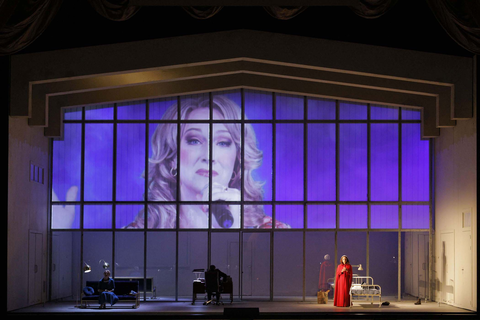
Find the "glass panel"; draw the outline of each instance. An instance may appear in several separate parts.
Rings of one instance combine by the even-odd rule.
[[[231,120],[240,120],[241,118],[241,106],[242,102],[241,91],[238,89],[235,90],[219,91],[213,93],[214,101],[216,101],[218,96],[221,100],[222,97],[227,99],[228,104],[233,103],[233,104],[237,110],[233,113],[236,116],[226,115],[224,115],[224,118]],[[230,112],[227,112],[227,114],[230,114]]]
[[[84,229],[108,229],[112,228],[112,205],[84,205]]]
[[[214,232],[211,235],[211,263],[223,272],[232,278],[233,290],[233,296],[239,296],[239,276],[240,272],[239,241],[239,234],[230,232],[226,233]],[[225,304],[230,299],[229,294],[226,293],[222,296]]]
[[[414,109],[402,108],[401,111],[402,120],[420,120],[421,118],[421,111],[417,109]]]
[[[398,124],[379,124],[371,123],[371,147],[370,154],[371,196],[371,201],[398,201]]]
[[[83,237],[83,257],[85,263],[91,266],[91,272],[83,274],[84,281],[99,281],[103,276],[103,272],[107,269],[112,272],[112,277],[115,277],[114,270],[112,265],[113,241],[112,232],[84,232]],[[105,262],[110,266],[104,268]]]
[[[243,236],[242,275],[242,299],[270,299],[270,233],[260,232],[255,233],[244,233]]]
[[[180,205],[179,220],[180,225],[179,227],[183,229],[201,229],[208,228],[209,224],[208,219],[209,218],[208,213],[208,205],[206,204],[204,205]]]
[[[118,124],[117,129],[117,137],[116,158],[117,162],[116,173],[116,201],[136,201],[143,200],[145,185],[145,181],[143,177],[145,166],[145,124]]]
[[[152,135],[150,139],[149,154],[149,160],[148,177],[149,181],[148,188],[148,200],[153,201],[175,201],[177,198],[177,189],[178,165],[176,165],[177,159],[177,124],[169,123],[162,123],[160,124],[153,124],[149,125],[149,131]]]
[[[208,264],[207,257],[208,241],[206,232],[179,232],[178,237],[178,292],[179,300],[192,301],[192,291],[193,281],[195,278],[191,270],[198,269],[206,269]]]
[[[153,292],[147,292],[147,298],[158,301],[167,300],[175,300],[176,261],[176,232],[149,232],[147,235],[147,285],[149,280],[153,288]]]
[[[276,200],[283,201],[288,201],[303,200],[304,195],[303,192],[304,173],[303,158],[303,124],[277,124],[276,139]]]
[[[176,227],[177,213],[176,204],[166,205],[154,205],[149,205],[147,214],[148,216],[148,229],[162,229],[166,228],[170,229]],[[143,222],[144,217],[141,215],[136,218],[135,222],[139,224],[139,227],[143,227],[144,223]]]
[[[54,205],[50,206],[52,211],[51,214],[52,219],[51,224],[51,229],[80,229],[80,205]]]
[[[139,205],[116,205],[115,210],[116,228],[133,227],[132,223],[137,219],[137,216],[142,217],[143,222],[143,215],[144,211],[143,209],[143,205],[137,204]],[[142,226],[136,226],[142,228],[143,228],[143,224]]]
[[[244,228],[262,228],[271,229],[273,224],[272,217],[272,205],[244,205]]]
[[[334,282],[336,264],[334,260],[335,256],[335,232],[306,232],[305,235],[305,288],[306,298],[313,298],[316,303],[317,290],[331,290],[328,294],[329,298],[333,298],[333,293],[334,293],[332,285]]]
[[[377,284],[381,286],[382,301],[390,299],[397,299],[398,295],[398,232],[369,232],[369,274],[373,279],[373,283]]]
[[[348,258],[352,266],[354,277],[355,275],[362,276],[366,276],[366,236],[366,232],[338,232],[337,239],[337,262],[335,266],[339,264],[342,255],[347,255]],[[362,264],[363,271],[358,269],[358,264]]]
[[[414,124],[407,123],[402,125],[402,201],[429,201],[429,140],[421,140],[421,124],[412,123]]]
[[[153,289],[151,286],[145,286],[144,279],[144,232],[115,232],[115,279],[118,280],[124,279],[139,280],[139,289],[140,299],[144,298],[144,291],[147,290],[147,294],[151,294]]]
[[[71,301],[79,300],[81,291],[80,284],[80,277],[83,271],[79,269],[84,266],[80,259],[81,253],[80,240],[81,236],[80,232],[52,232],[51,237],[51,267],[51,299],[55,300],[60,299]]]
[[[82,118],[82,112],[83,108],[81,107],[76,107],[78,108],[73,107],[71,108],[62,108],[63,118],[65,120],[81,120]]]
[[[371,205],[371,228],[384,229],[398,229],[398,205]]]
[[[339,104],[339,119],[342,120],[366,120],[367,118],[367,105],[365,104],[350,102],[344,102],[340,101]]]
[[[78,201],[79,197],[78,188],[80,187],[81,159],[82,124],[77,124],[65,123],[63,131],[63,139],[53,139],[52,162],[52,201]]]
[[[208,93],[202,93],[198,94],[180,96],[181,116],[181,120],[206,120],[210,119],[210,101]]]
[[[335,124],[313,124],[308,124],[308,175],[307,179],[308,183],[308,201],[334,201],[336,198],[336,151]]]
[[[88,120],[113,120],[114,110],[114,104],[106,104],[102,105],[98,105],[85,107],[85,119]]]
[[[371,120],[398,120],[399,114],[399,108],[397,107],[374,105],[371,105],[370,114],[370,115]]]
[[[167,97],[165,98],[153,99],[148,101],[148,107],[149,119],[154,120],[177,120],[177,97]]]
[[[341,201],[367,201],[367,186],[367,124],[339,124],[340,128],[339,137],[340,141],[339,152],[340,177],[339,196]]]
[[[347,228],[351,229],[356,228],[368,228],[368,222],[367,220],[368,216],[368,207],[365,205],[339,205],[339,228]]]
[[[336,228],[336,205],[308,205],[307,222],[308,228]]]
[[[232,204],[228,205],[224,203],[212,203],[212,228],[225,229],[235,229],[240,228],[240,215],[241,205],[236,205]],[[229,190],[228,192],[233,192]]]
[[[402,205],[402,228],[407,229],[429,229],[429,205]]]
[[[240,201],[241,199],[241,156],[241,124],[213,124],[213,129],[212,154],[213,158],[212,167],[212,201]],[[240,228],[240,205],[234,205],[216,204],[212,206],[212,212],[215,218],[212,221],[212,226],[216,228]]]
[[[305,101],[303,97],[285,94],[276,94],[276,119],[287,120],[299,120],[304,119],[304,105]]]
[[[303,300],[303,232],[276,232],[274,235],[274,280],[273,290],[274,299]]]
[[[272,109],[273,102],[272,93],[252,90],[244,90],[245,108],[245,119],[260,120],[272,120],[273,108]]]
[[[134,101],[119,103],[117,107],[117,119],[122,120],[146,120],[146,100],[141,101]]]
[[[286,224],[292,228],[303,228],[304,224],[304,205],[277,205],[275,208],[276,212],[275,213],[277,223],[281,223]]]
[[[250,127],[247,123],[245,126],[245,153],[244,168],[244,201],[259,201],[263,200],[268,201],[272,201],[272,128],[272,124],[252,124]]]
[[[84,178],[85,192],[84,197],[85,201],[112,201],[112,195],[113,161],[113,124],[85,124],[85,174]]]
[[[402,232],[402,278],[402,299],[415,301],[419,298],[423,299],[427,297],[428,287],[427,283],[429,266],[428,252],[429,244],[429,237],[428,232]],[[449,276],[445,274],[439,269],[437,279],[443,287],[444,291],[439,298],[443,301],[453,300],[454,285],[452,280],[447,278]],[[441,261],[445,263],[445,252],[441,247],[438,257],[442,256]]]
[[[180,144],[180,164],[178,168],[180,172],[180,196],[182,201],[197,201],[201,200],[205,201],[209,200],[209,160],[209,124],[197,123],[187,123],[182,130],[182,134]],[[200,110],[207,110],[205,109],[197,109]]]
[[[308,119],[313,120],[334,120],[336,116],[336,101],[327,99],[308,97]]]

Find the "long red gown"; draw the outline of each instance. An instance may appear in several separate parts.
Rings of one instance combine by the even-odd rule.
[[[350,289],[352,282],[352,268],[350,264],[345,264],[347,265],[340,264],[337,268],[336,274],[336,278],[334,294],[334,306],[341,307],[350,307]],[[342,273],[343,267],[347,270]]]

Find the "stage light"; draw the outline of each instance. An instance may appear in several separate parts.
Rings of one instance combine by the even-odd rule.
[[[103,260],[103,264],[102,266],[105,270],[106,269],[111,265],[109,263],[102,259],[99,261],[99,263],[100,265]]]

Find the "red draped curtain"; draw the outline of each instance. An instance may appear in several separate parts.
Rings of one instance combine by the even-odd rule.
[[[0,55],[8,55],[20,51],[38,38],[48,26],[57,13],[62,4],[62,0],[0,0]],[[480,54],[480,1],[464,0],[425,0],[440,24],[449,35],[453,39],[463,48],[474,54]],[[105,18],[115,21],[124,21],[130,19],[142,7],[129,5],[129,0],[88,0],[94,10]],[[350,8],[355,14],[368,19],[378,18],[390,10],[394,10],[394,7],[398,0],[358,0],[356,4]],[[309,8],[304,6],[270,6],[264,8],[267,13],[276,19],[288,20],[296,17]],[[197,19],[208,19],[219,13],[222,7],[218,6],[190,6],[183,8],[189,15]],[[415,10],[415,4],[412,4],[412,10]]]

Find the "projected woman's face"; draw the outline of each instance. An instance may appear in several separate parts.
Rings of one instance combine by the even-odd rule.
[[[187,123],[183,130],[180,145],[180,176],[181,200],[193,201],[198,200],[202,200],[202,191],[208,190],[209,177],[210,173],[209,168],[209,124],[205,123]],[[232,176],[237,155],[237,149],[230,133],[224,124],[213,124],[212,140],[212,182],[227,187]],[[192,111],[187,120],[208,119],[209,113],[209,108],[202,108]],[[213,114],[213,119],[223,119],[219,112],[214,109]]]
[[[347,259],[344,255],[341,259],[342,264],[346,264],[347,263]]]

